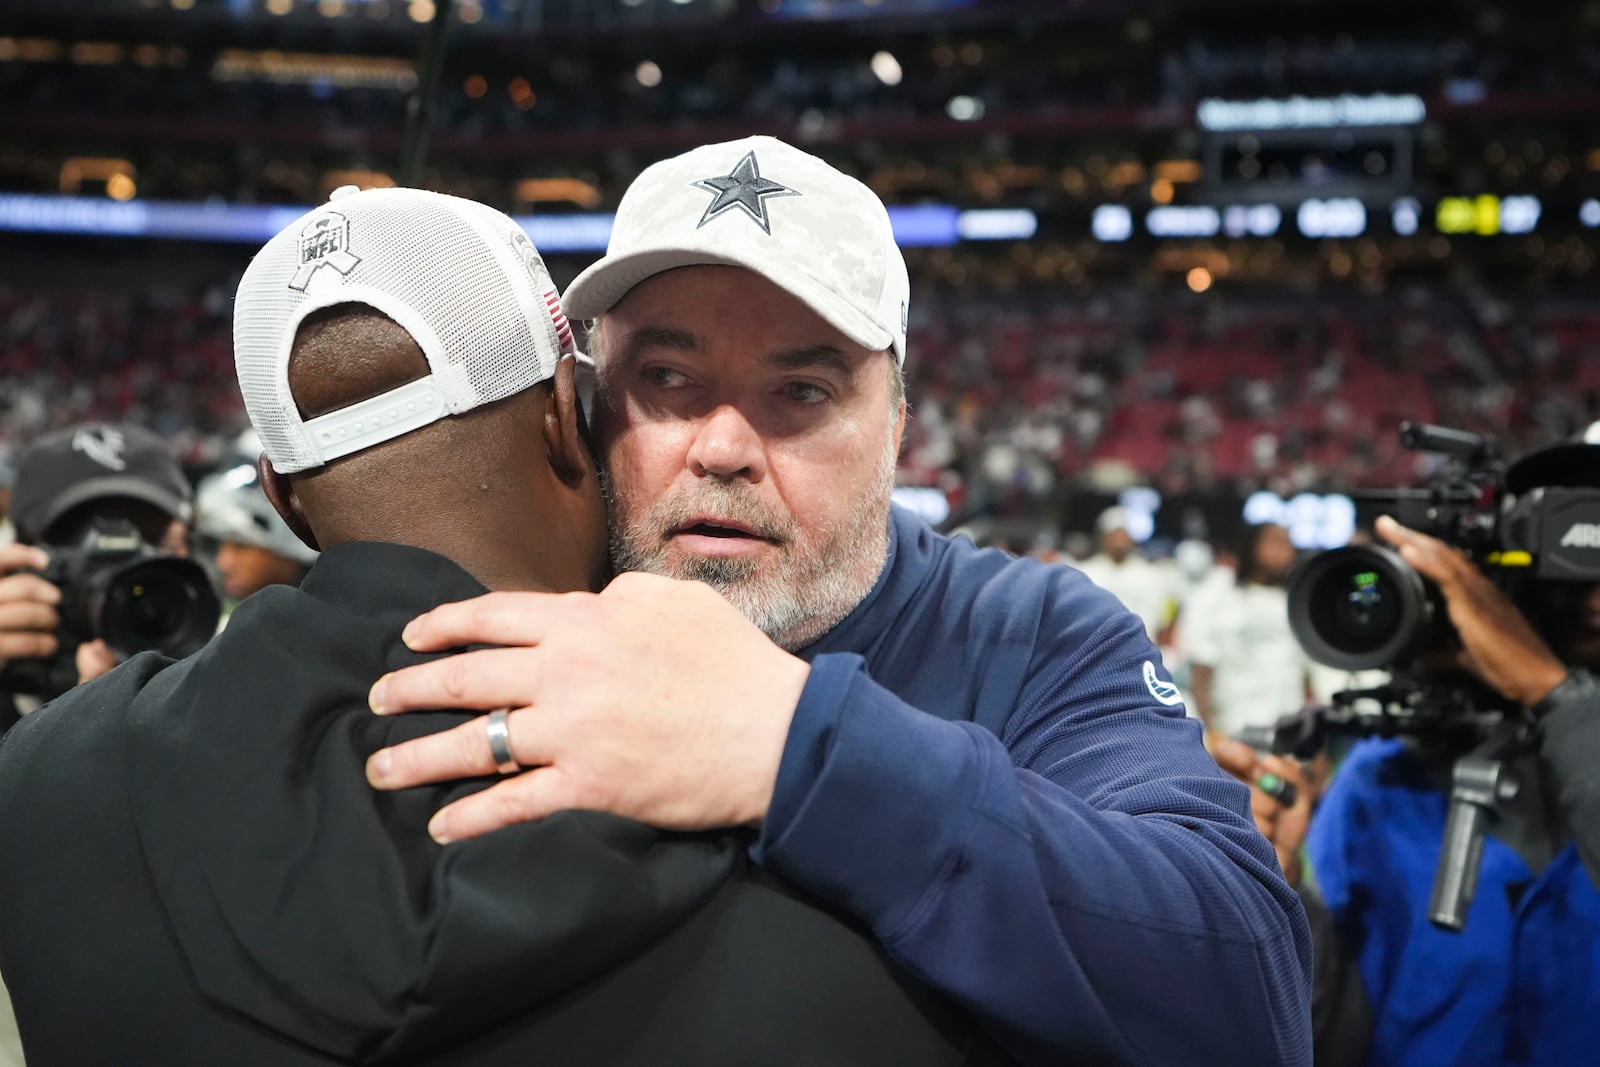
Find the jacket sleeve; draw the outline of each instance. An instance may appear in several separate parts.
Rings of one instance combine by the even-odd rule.
[[[1574,669],[1560,685],[1533,709],[1539,718],[1539,743],[1542,760],[1556,781],[1557,793],[1567,824],[1590,879],[1600,887],[1600,778],[1593,770],[1600,762],[1600,684],[1590,672]]]
[[[1315,889],[1303,888],[1299,891],[1310,924],[1315,965],[1312,999],[1314,1062],[1318,1067],[1361,1067],[1366,1061],[1373,1030],[1372,1013],[1356,960],[1342,940],[1332,914]]]
[[[1310,1063],[1310,942],[1304,911],[1249,817],[1247,789],[1222,773],[1202,747],[1200,726],[1163,701],[1165,677],[1143,672],[1160,659],[1136,618],[1121,612],[1107,620],[1084,646],[1055,654],[1026,686],[1001,738],[974,723],[946,721],[909,705],[870,679],[859,656],[819,655],[795,717],[756,857],[785,879],[842,907],[869,925],[894,959],[922,980],[965,1004],[1012,1056],[1027,1064],[1058,1064],[1072,1059],[1145,1064]]]

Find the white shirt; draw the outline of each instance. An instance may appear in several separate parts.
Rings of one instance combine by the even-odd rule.
[[[1148,633],[1153,642],[1161,628],[1169,619],[1177,590],[1175,574],[1135,553],[1126,557],[1120,565],[1103,554],[1098,554],[1080,564],[1079,568],[1099,586],[1114,594],[1127,608],[1144,621]]]
[[[1212,668],[1213,729],[1231,736],[1244,726],[1269,726],[1281,717],[1298,711],[1306,701],[1305,682],[1310,664],[1289,627],[1286,590],[1252,584],[1241,587],[1232,582],[1206,583],[1189,599],[1181,623],[1181,640],[1189,662]]]

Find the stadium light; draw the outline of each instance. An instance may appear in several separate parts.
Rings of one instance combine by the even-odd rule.
[[[957,233],[960,239],[970,241],[1011,240],[1026,240],[1034,236],[1037,230],[1037,216],[1030,209],[975,209],[961,212],[957,217]]]
[[[1391,205],[1391,222],[1396,235],[1409,237],[1416,233],[1420,224],[1420,207],[1416,200],[1411,198],[1404,198]]]
[[[662,71],[658,64],[648,59],[638,64],[635,73],[635,78],[640,85],[646,88],[653,88],[659,86],[662,80]]]
[[[903,78],[903,72],[901,66],[895,57],[887,51],[879,51],[871,57],[870,66],[873,73],[881,83],[887,86],[894,86],[900,84]]]
[[[1365,232],[1367,220],[1365,206],[1360,200],[1352,198],[1330,198],[1325,200],[1311,199],[1302,203],[1297,212],[1297,225],[1303,236],[1314,239],[1358,237]]]
[[[1258,237],[1270,237],[1276,234],[1282,222],[1282,211],[1274,204],[1258,204],[1250,206],[1236,205],[1226,208],[1223,214],[1223,230],[1228,237],[1238,238],[1247,236]]]
[[[124,202],[100,197],[0,193],[0,231],[232,242],[260,245],[312,209],[310,205],[290,206],[232,205],[220,203],[128,200]],[[963,240],[1025,239],[1037,227],[1037,219],[1025,209],[1000,209],[963,212],[948,203],[889,206],[888,213],[896,241],[903,247],[950,247]],[[615,217],[611,213],[534,214],[514,217],[540,250],[550,254],[605,251]],[[386,175],[374,175],[373,180],[337,184],[392,184]]]
[[[1170,206],[1154,208],[1146,216],[1146,227],[1151,236],[1171,238],[1215,237],[1221,228],[1220,215],[1216,208],[1206,205]]]
[[[946,110],[949,117],[958,121],[972,121],[982,117],[984,113],[984,104],[978,98],[965,95],[960,95],[950,99],[947,105]]]
[[[1132,236],[1133,226],[1131,211],[1125,206],[1114,204],[1101,204],[1095,210],[1091,218],[1091,233],[1097,240],[1108,243],[1127,241]]]
[[[1510,196],[1502,199],[1489,193],[1474,197],[1447,197],[1440,200],[1437,209],[1436,225],[1442,234],[1475,234],[1486,236],[1501,234],[1519,235],[1531,233],[1536,227],[1543,208],[1540,201],[1534,196]]]
[[[1162,499],[1158,490],[1150,487],[1137,486],[1126,489],[1119,496],[1117,504],[1127,512],[1127,533],[1138,544],[1146,544],[1155,533],[1155,518],[1161,507]]]
[[[1251,495],[1244,503],[1242,517],[1248,525],[1272,524],[1281,526],[1288,530],[1292,544],[1298,549],[1327,549],[1341,547],[1349,543],[1356,530],[1356,511],[1353,499],[1343,494],[1318,495],[1304,492],[1286,500],[1264,489]]]
[[[1505,197],[1500,204],[1500,229],[1502,233],[1517,235],[1531,233],[1536,227],[1542,210],[1540,202],[1536,197],[1526,195]]]

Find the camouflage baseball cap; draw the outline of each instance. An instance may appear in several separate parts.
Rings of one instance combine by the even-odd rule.
[[[608,311],[637,284],[664,271],[691,265],[731,265],[751,270],[783,288],[856,343],[873,350],[891,349],[903,364],[909,299],[909,278],[884,205],[868,187],[816,157],[768,136],[704,146],[650,166],[631,184],[619,207],[606,255],[582,273],[567,290],[562,303],[571,318],[594,319]]]

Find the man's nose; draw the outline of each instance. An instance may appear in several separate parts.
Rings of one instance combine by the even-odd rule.
[[[765,444],[758,430],[736,406],[724,404],[711,411],[699,426],[687,458],[690,469],[696,475],[727,479],[742,478],[755,482],[762,480],[767,470]]]

